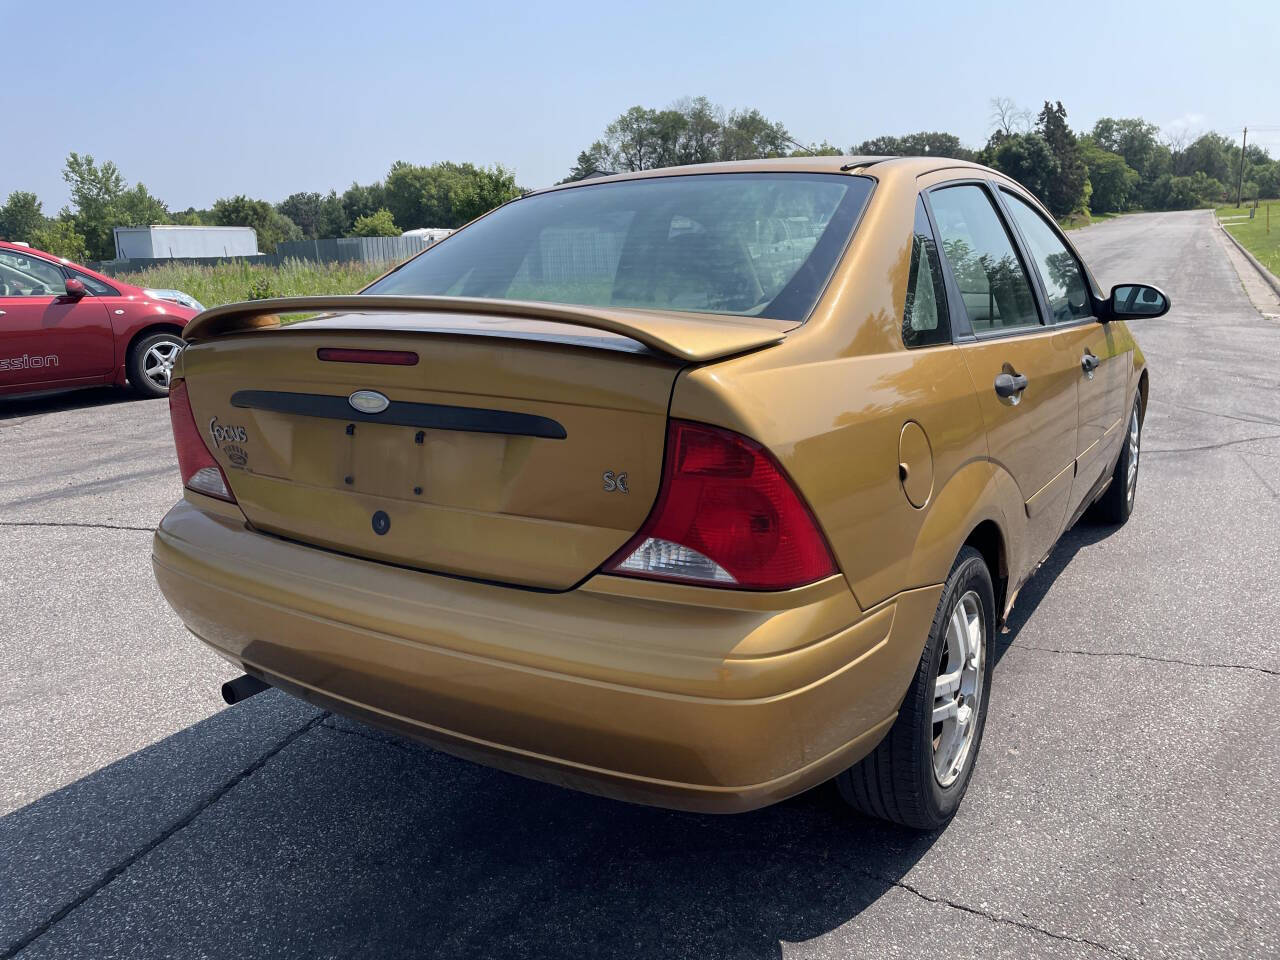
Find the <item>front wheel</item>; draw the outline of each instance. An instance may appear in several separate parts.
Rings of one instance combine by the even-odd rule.
[[[1123,448],[1113,473],[1111,481],[1103,495],[1096,501],[1091,511],[1092,517],[1101,522],[1119,525],[1124,524],[1132,513],[1136,497],[1140,453],[1142,418],[1141,394],[1135,396],[1127,425]]]
[[[184,345],[184,341],[179,335],[168,332],[160,332],[147,336],[132,346],[127,361],[127,375],[130,386],[140,396],[150,398],[164,397],[168,395],[173,368]]]
[[[862,813],[916,829],[933,830],[943,826],[956,812],[970,779],[982,737],[992,673],[995,616],[992,578],[983,557],[973,547],[963,547],[947,580],[916,673],[893,726],[874,752],[835,779],[843,799]]]

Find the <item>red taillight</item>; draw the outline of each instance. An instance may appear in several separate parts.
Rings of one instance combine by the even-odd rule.
[[[775,590],[793,588],[836,573],[835,560],[812,514],[774,457],[765,448],[731,431],[702,424],[672,420],[668,432],[663,479],[655,505],[641,530],[603,566],[606,573],[744,589]]]
[[[172,385],[169,394],[169,408],[178,461],[184,486],[201,493],[231,502],[236,502],[225,476],[200,435],[189,401],[185,380],[179,380]]]

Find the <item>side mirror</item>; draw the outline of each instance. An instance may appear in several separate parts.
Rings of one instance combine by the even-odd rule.
[[[1171,302],[1166,294],[1154,286],[1143,284],[1122,284],[1113,286],[1108,303],[1107,320],[1123,320],[1159,317],[1168,312],[1171,306]]]
[[[87,290],[84,284],[81,280],[74,278],[70,278],[65,281],[65,296],[70,299],[74,300],[78,300],[86,296]]]

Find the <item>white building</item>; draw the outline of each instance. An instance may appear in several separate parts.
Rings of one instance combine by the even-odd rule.
[[[423,240],[427,245],[431,245],[441,240],[450,235],[454,230],[447,228],[428,228],[424,227],[405,231],[401,235],[405,237],[417,237]]]
[[[116,259],[161,259],[193,257],[241,257],[258,255],[256,231],[250,227],[155,225],[147,227],[114,227]]]

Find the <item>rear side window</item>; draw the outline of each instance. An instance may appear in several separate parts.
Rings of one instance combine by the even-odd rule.
[[[1014,245],[986,191],[977,185],[965,184],[936,190],[930,193],[930,202],[946,259],[954,275],[973,329],[978,336],[1036,326],[1041,323],[1029,279],[1017,254]]]
[[[910,348],[928,346],[950,342],[947,308],[938,250],[922,198],[917,198],[909,277],[902,329],[904,344]]]
[[[1030,254],[1035,261],[1044,284],[1050,310],[1054,322],[1066,322],[1092,316],[1090,298],[1081,268],[1075,258],[1040,214],[1029,204],[1017,195],[1004,191],[1007,206],[1014,221],[1022,233]]]

